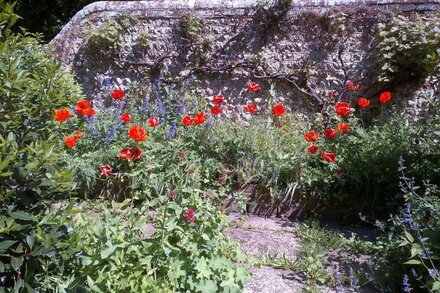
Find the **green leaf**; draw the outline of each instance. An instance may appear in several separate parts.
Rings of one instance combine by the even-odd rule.
[[[412,243],[414,242],[414,238],[412,236],[409,232],[405,231],[405,235],[409,242]]]
[[[105,293],[99,289],[100,288],[96,286],[94,282],[90,277],[91,276],[87,276],[87,282],[90,288],[91,289],[96,292],[101,293]]]
[[[11,215],[13,218],[25,221],[35,221],[35,218],[30,214],[23,211],[15,211],[10,213],[10,217]]]
[[[205,279],[209,279],[212,273],[211,269],[208,266],[208,264],[205,258],[203,256],[197,263],[195,267],[198,273],[197,274],[197,278],[201,280]]]
[[[14,240],[6,240],[1,242],[0,243],[0,254],[3,253],[10,247],[16,243],[18,242]]]
[[[23,258],[19,257],[12,257],[11,260],[11,264],[12,268],[16,271],[20,268],[23,263]]]
[[[35,236],[33,235],[27,235],[26,238],[26,242],[31,249],[32,249],[33,246],[35,242]]]
[[[404,263],[405,264],[414,265],[418,265],[422,263],[418,260],[413,259],[411,260],[410,260]]]
[[[110,246],[101,252],[101,258],[104,259],[108,258],[115,250],[117,247],[118,246],[111,245]]]
[[[180,276],[185,276],[186,273],[185,270],[182,270],[182,266],[184,263],[183,261],[175,259],[172,263],[170,263],[169,269],[167,274],[169,279],[175,281],[173,280],[178,280]]]

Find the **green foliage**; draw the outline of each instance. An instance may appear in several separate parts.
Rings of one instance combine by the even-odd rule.
[[[398,215],[391,218],[389,228],[390,249],[389,256],[390,261],[396,262],[401,265],[406,272],[410,279],[413,287],[418,287],[420,282],[422,288],[427,288],[434,292],[440,289],[440,275],[438,271],[440,264],[440,235],[438,229],[440,222],[440,193],[437,186],[425,183],[423,194],[419,191],[420,187],[415,185],[414,180],[406,177],[402,161],[401,172],[402,170],[401,184],[402,190],[405,194],[406,203],[405,206]],[[415,271],[410,273],[410,268]]]
[[[84,206],[80,211],[72,205],[58,204],[51,206],[43,213],[36,215],[11,208],[3,210],[0,217],[0,266],[4,277],[0,288],[26,288],[26,292],[32,292],[31,288],[43,291],[54,290],[67,291],[82,288],[95,292],[187,292],[217,292],[221,287],[230,292],[238,292],[249,276],[246,270],[239,266],[245,259],[236,245],[232,243],[220,232],[225,218],[211,200],[204,198],[204,192],[188,189],[172,197],[165,193],[158,196],[155,201],[151,201],[140,207],[132,205],[129,200],[119,204],[105,204],[101,207],[95,205],[90,212]],[[189,207],[196,211],[194,224],[190,222],[182,216]],[[157,208],[154,212],[151,207]]]
[[[5,1],[1,0],[0,3],[0,38],[2,39],[5,37],[9,36],[11,33],[11,29],[20,18],[17,14],[14,13],[14,8],[16,4],[16,3],[9,4],[4,2]]]
[[[303,122],[298,119],[293,115],[286,116],[279,121],[282,127],[277,127],[269,117],[255,117],[246,125],[236,125],[227,121],[214,124],[208,131],[206,139],[200,141],[205,151],[200,156],[214,157],[230,165],[235,175],[234,180],[242,186],[251,183],[259,185],[264,190],[268,190],[272,199],[281,199],[287,202],[292,200],[298,185],[298,176],[300,171],[299,164],[302,151],[296,137],[300,135],[300,130],[303,126]]]
[[[0,198],[1,204],[13,197],[16,203],[28,204],[42,197],[51,196],[64,192],[72,188],[69,171],[63,171],[57,162],[59,158],[59,150],[54,147],[54,142],[58,139],[52,135],[54,126],[53,121],[54,109],[64,106],[78,97],[81,91],[80,87],[73,82],[73,77],[61,69],[59,63],[47,56],[45,49],[33,35],[10,34],[2,30],[0,41],[0,146],[2,150],[1,157]],[[13,14],[13,5],[2,4],[1,18],[6,20],[8,27],[13,24],[18,17]]]
[[[117,18],[119,19],[108,18],[102,23],[100,27],[93,32],[88,38],[87,43],[87,48],[90,54],[94,54],[98,56],[101,54],[105,54],[106,58],[111,56],[107,56],[110,52],[113,57],[116,52],[118,52],[124,40],[123,35],[127,28],[127,21],[130,21],[126,18]]]
[[[440,58],[440,54],[438,50],[440,46],[440,18],[437,16],[431,16],[428,20],[419,17],[416,21],[410,22],[400,17],[392,17],[388,22],[379,24],[379,33],[380,41],[378,45],[378,52],[381,71],[379,77],[380,81],[395,82],[423,81],[426,77],[433,73],[434,68],[438,65]]]
[[[414,109],[399,112],[395,111],[385,112],[386,120],[377,121],[369,127],[364,127],[360,116],[348,119],[350,129],[348,133],[340,133],[333,139],[320,138],[317,143],[321,149],[333,151],[337,156],[337,162],[332,164],[324,163],[320,155],[310,155],[302,163],[301,181],[312,196],[328,200],[335,200],[340,204],[348,203],[357,205],[363,213],[373,216],[385,217],[391,211],[395,211],[402,203],[399,182],[398,162],[400,157],[405,158],[411,176],[421,181],[430,180],[434,183],[439,183],[436,175],[439,171],[438,135],[436,131],[440,126],[440,118],[438,110],[438,98],[431,93],[421,91],[419,99],[424,101],[423,110],[419,111],[419,115],[415,115]],[[340,119],[335,117],[333,108],[330,108],[330,120],[325,128],[319,117],[315,123],[315,131],[330,128],[335,128]],[[359,109],[365,115],[369,112]]]
[[[68,271],[68,267],[63,261],[66,254],[75,252],[76,245],[65,245],[69,238],[68,229],[72,224],[72,220],[68,218],[73,206],[68,206],[62,213],[59,210],[52,213],[34,214],[35,211],[40,211],[41,207],[26,211],[11,206],[0,210],[0,272],[2,276],[2,280],[0,284],[0,289],[4,289],[13,288],[15,292],[33,292],[32,289],[37,285],[42,288],[51,289],[56,288],[55,284],[61,280],[55,278],[50,278],[42,272],[49,272],[53,276],[60,276]]]
[[[184,15],[180,21],[180,25],[183,37],[188,40],[196,40],[198,37],[202,32],[204,28],[204,23],[202,19],[194,14],[189,13],[191,14],[188,14]]]

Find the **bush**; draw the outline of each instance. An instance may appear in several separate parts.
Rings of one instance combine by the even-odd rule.
[[[376,221],[376,226],[385,233],[379,238],[380,250],[384,263],[375,275],[374,281],[379,287],[401,292],[437,292],[440,287],[440,277],[438,273],[439,263],[440,234],[438,230],[440,222],[440,194],[437,186],[425,181],[420,187],[413,178],[408,178],[404,160],[399,159],[400,185],[405,204],[389,218],[387,222]]]
[[[65,237],[62,226],[47,224],[48,219],[42,219],[37,216],[41,210],[41,199],[50,199],[57,196],[68,196],[74,185],[71,181],[70,172],[63,169],[60,163],[61,151],[55,147],[56,138],[53,134],[53,109],[64,106],[80,94],[80,87],[73,82],[73,77],[60,69],[60,64],[47,56],[45,49],[34,35],[26,34],[13,34],[11,28],[18,18],[13,11],[13,6],[0,1],[0,167],[0,288],[14,288],[17,292],[26,287],[28,292],[35,281],[34,277],[45,270],[44,266],[49,265],[53,271],[62,270],[58,265],[59,257],[55,254],[56,247],[55,243]],[[53,257],[52,261],[47,261]]]
[[[372,216],[385,216],[390,212],[395,211],[402,203],[399,185],[398,161],[400,156],[406,160],[412,176],[418,180],[430,180],[434,183],[438,183],[436,175],[439,171],[438,136],[433,130],[440,124],[440,117],[435,109],[438,107],[438,98],[427,92],[425,99],[430,101],[424,112],[420,114],[415,122],[413,114],[395,111],[383,112],[388,118],[375,121],[374,125],[363,127],[364,122],[361,117],[341,118],[331,112],[335,110],[330,107],[330,119],[325,125],[320,118],[312,129],[321,133],[319,140],[315,144],[324,152],[331,152],[337,155],[336,162],[328,163],[322,160],[324,156],[310,156],[303,164],[302,181],[313,196],[332,201],[336,199],[339,204],[347,203],[351,205],[355,202],[359,209],[354,210],[354,215],[360,210]],[[330,139],[322,137],[326,129],[337,129],[338,123],[346,123],[350,126],[348,132],[336,131],[336,137]],[[370,111],[357,106],[358,111],[366,115]]]
[[[28,34],[12,34],[10,28],[18,18],[13,12],[13,5],[1,4],[2,12],[0,21],[1,25],[0,46],[0,141],[2,150],[0,171],[4,174],[0,178],[1,185],[0,196],[2,206],[9,198],[14,198],[15,204],[32,203],[43,197],[51,196],[68,191],[72,188],[69,178],[69,172],[64,171],[58,163],[60,152],[54,145],[56,139],[53,135],[54,129],[53,119],[54,115],[53,109],[65,106],[81,95],[81,88],[73,82],[73,77],[61,70],[59,63],[47,56],[45,49],[39,42],[38,38]]]
[[[378,52],[380,63],[381,72],[379,78],[382,81],[392,82],[397,85],[400,82],[423,82],[429,75],[433,73],[434,69],[438,64],[440,59],[440,53],[438,49],[440,46],[439,30],[440,20],[438,16],[432,16],[429,20],[425,20],[419,17],[417,21],[413,22],[409,22],[400,17],[392,17],[388,22],[379,24],[379,33],[380,41],[378,45]]]

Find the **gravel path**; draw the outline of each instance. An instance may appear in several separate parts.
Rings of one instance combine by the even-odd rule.
[[[263,218],[255,216],[250,216],[241,222],[237,214],[231,213],[230,218],[233,223],[232,228],[225,229],[225,234],[229,236],[234,240],[240,243],[242,249],[247,256],[261,258],[269,254],[273,256],[285,257],[293,261],[298,257],[301,240],[293,231],[295,223],[277,218]],[[243,292],[248,293],[301,293],[305,288],[305,281],[296,273],[290,270],[273,268],[268,266],[259,267],[251,266],[249,269],[252,274],[252,279],[245,286]],[[334,271],[340,271],[343,266],[346,259],[344,253],[333,252],[329,254],[327,270]],[[336,292],[335,289],[321,286],[319,291],[325,293]],[[359,292],[367,293],[376,291],[369,289],[361,289]]]

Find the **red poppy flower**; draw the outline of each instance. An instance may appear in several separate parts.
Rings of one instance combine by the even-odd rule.
[[[91,106],[91,102],[87,100],[80,100],[82,101],[78,101],[76,105],[77,108],[86,109],[86,108],[90,108]]]
[[[359,89],[360,85],[361,84],[357,83],[350,82],[346,84],[348,85],[347,86],[348,90],[355,91]]]
[[[194,123],[194,124],[198,125],[203,124],[206,120],[206,114],[202,112],[195,114],[193,119]]]
[[[311,144],[311,146],[307,148],[307,151],[312,154],[315,154],[317,152],[318,148],[318,146],[313,144],[312,146]]]
[[[124,91],[118,89],[114,89],[111,94],[111,97],[115,99],[119,99],[119,100],[124,98],[125,94]]]
[[[56,108],[55,113],[55,120],[59,122],[64,122],[68,119],[73,117],[73,116],[67,108],[65,108],[58,110]]]
[[[335,96],[333,91],[329,91],[328,93],[328,97],[331,99],[335,97],[333,96]]]
[[[261,88],[258,84],[254,82],[249,82],[251,83],[248,83],[247,87],[248,91],[253,92],[255,92],[261,90]]]
[[[131,120],[131,116],[127,113],[123,113],[123,115],[122,113],[120,117],[121,121],[123,121],[125,123],[129,123]]]
[[[119,158],[123,160],[131,158],[132,156],[131,148],[125,148],[121,150],[119,154]]]
[[[346,133],[348,132],[350,128],[349,124],[343,122],[339,122],[341,123],[338,123],[337,128],[339,132]]]
[[[183,157],[185,157],[185,152],[181,151],[178,153],[178,156],[182,158]]]
[[[351,114],[353,111],[350,107],[350,105],[346,102],[340,102],[336,104],[335,108],[336,114],[342,117],[345,117]]]
[[[213,99],[213,103],[218,104],[219,104],[223,103],[224,99],[222,95],[217,95],[219,96],[214,96]]]
[[[141,126],[137,125],[132,125],[134,126],[131,126],[128,132],[130,137],[131,138],[138,142],[140,142],[144,141],[148,138],[148,134],[147,133]]]
[[[190,221],[191,223],[196,221],[195,216],[195,212],[193,211],[195,210],[189,209],[183,214],[183,217],[185,217],[189,223]]]
[[[83,138],[83,132],[82,132],[78,130],[75,134],[74,137],[77,139],[81,138],[82,136]]]
[[[155,127],[159,126],[160,121],[159,118],[160,117],[150,117],[148,121],[148,125],[151,127]]]
[[[182,120],[182,124],[185,126],[189,126],[193,124],[194,122],[193,118],[191,116],[187,115],[183,117]]]
[[[218,178],[217,181],[221,183],[225,183],[226,181],[226,177],[224,176],[222,176]]]
[[[333,152],[325,153],[322,151],[321,150],[322,159],[327,162],[331,163],[335,163],[337,160],[336,156]]]
[[[72,136],[67,136],[64,140],[67,147],[70,148],[74,147],[78,138],[74,135],[70,135]]]
[[[140,158],[142,154],[142,150],[140,148],[136,147],[132,147],[130,148],[125,148],[121,150],[119,154],[119,158],[123,160],[127,159],[136,160]]]
[[[370,102],[370,100],[365,99],[367,98],[361,97],[360,97],[357,102],[360,107],[363,108],[367,108],[369,106]]]
[[[87,115],[87,109],[89,109],[91,108],[91,104],[90,101],[86,100],[80,100],[82,101],[78,101],[76,105],[75,110],[78,115],[83,116]]]
[[[92,108],[88,108],[84,110],[85,115],[89,116],[90,117],[95,115],[96,113],[94,109]]]
[[[307,133],[306,133],[304,137],[307,142],[314,142],[318,139],[319,135],[319,133],[317,132],[311,131]]]
[[[245,109],[245,112],[252,114],[253,114],[257,113],[258,109],[258,108],[257,104],[253,103],[251,104],[246,105],[244,109]]]
[[[391,92],[387,91],[382,93],[381,94],[379,98],[380,103],[387,103],[391,100],[392,94],[391,96]]]
[[[105,177],[109,176],[112,172],[112,168],[108,165],[101,165],[99,168],[101,176],[105,176]]]
[[[331,139],[335,137],[337,135],[337,131],[335,129],[331,128],[330,129],[326,129],[324,133],[324,134],[327,139]]]
[[[132,160],[136,160],[140,158],[142,154],[142,150],[140,148],[136,147],[133,147],[131,148],[130,149],[131,154],[130,159]]]
[[[276,116],[280,116],[284,114],[285,113],[285,109],[283,105],[279,104],[278,104],[273,107],[273,114]]]
[[[218,115],[222,113],[222,109],[217,105],[216,105],[212,107],[211,112],[212,115]]]

